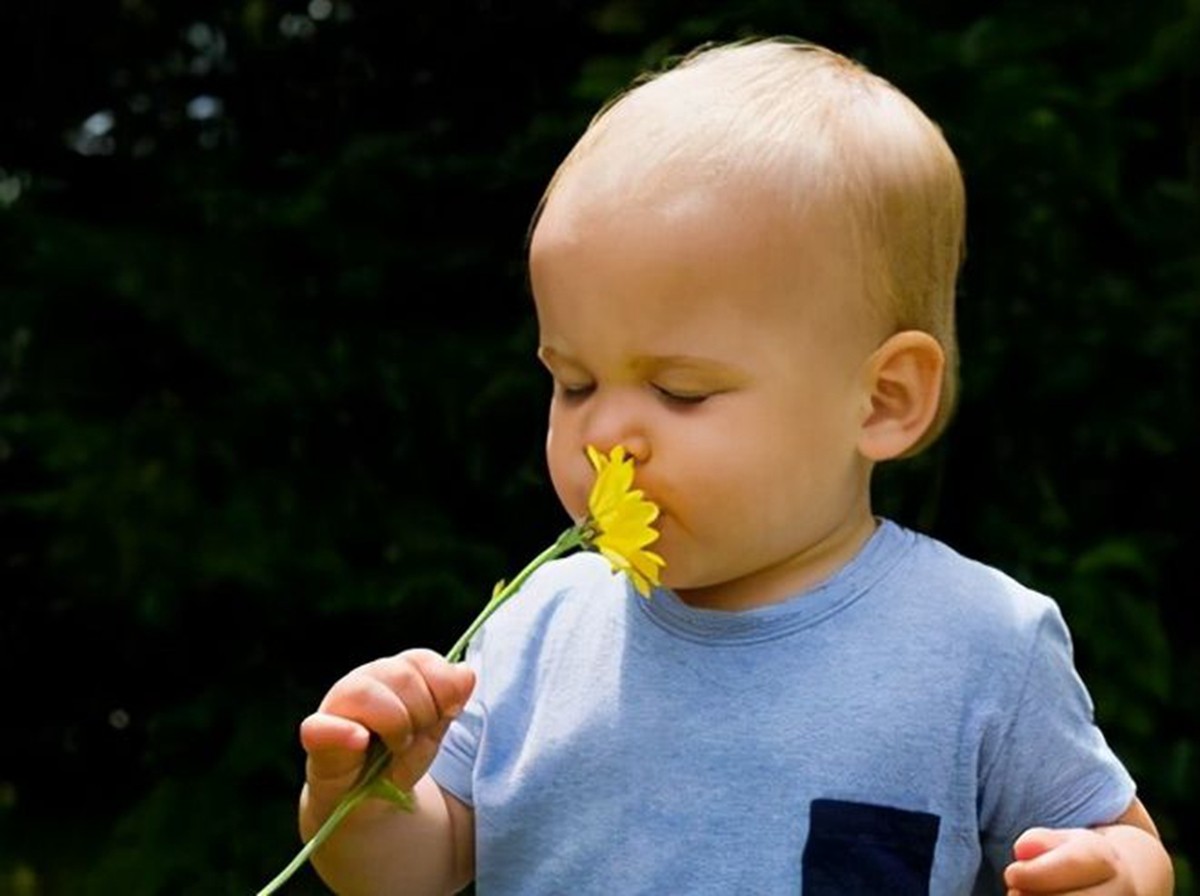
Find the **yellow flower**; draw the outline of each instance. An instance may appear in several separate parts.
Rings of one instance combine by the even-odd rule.
[[[621,445],[614,446],[607,457],[589,444],[587,455],[597,475],[588,499],[587,544],[597,550],[611,563],[615,570],[625,572],[643,597],[648,597],[651,587],[660,584],[659,570],[666,564],[663,558],[646,548],[660,536],[652,525],[659,515],[659,508],[641,490],[633,489],[634,463]]]

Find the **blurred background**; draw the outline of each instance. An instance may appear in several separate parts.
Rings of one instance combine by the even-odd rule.
[[[294,812],[303,766],[296,727],[337,677],[360,662],[416,644],[447,649],[491,591],[564,528],[540,456],[548,386],[533,358],[535,334],[523,268],[524,230],[549,174],[600,103],[641,69],[707,40],[786,32],[833,46],[893,81],[943,126],[963,165],[970,195],[968,257],[960,292],[963,404],[947,437],[925,456],[882,470],[878,510],[1007,570],[1059,600],[1075,634],[1077,657],[1110,740],[1131,767],[1178,863],[1181,894],[1193,893],[1200,848],[1197,801],[1200,658],[1186,566],[1197,496],[1197,331],[1200,308],[1200,9],[1194,0],[966,3],[948,0],[816,0],[372,3],[365,0],[4,1],[0,59],[0,894],[248,894],[265,884],[298,849]],[[325,892],[307,868],[286,892]]]

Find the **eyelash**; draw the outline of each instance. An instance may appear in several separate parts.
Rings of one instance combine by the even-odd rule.
[[[654,385],[653,387],[660,396],[669,403],[688,406],[692,406],[700,404],[707,400],[710,396],[704,393],[694,394],[681,394],[673,392],[660,386]]]
[[[701,404],[711,396],[705,393],[695,394],[679,394],[658,385],[650,384],[656,393],[665,401],[672,404],[686,406],[693,406]],[[584,386],[569,386],[560,384],[559,389],[562,400],[569,402],[579,402],[590,396],[595,391],[595,385],[591,384]]]
[[[570,386],[559,384],[559,391],[564,401],[575,402],[583,400],[591,394],[595,388],[594,384],[583,386]]]

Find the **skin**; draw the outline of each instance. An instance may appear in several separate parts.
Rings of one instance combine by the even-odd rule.
[[[638,485],[663,508],[657,550],[666,558],[665,583],[692,605],[734,611],[781,600],[820,582],[853,557],[875,528],[868,489],[874,463],[900,455],[918,439],[934,416],[944,361],[936,341],[921,332],[896,332],[846,309],[861,307],[862,283],[835,227],[778,220],[771,215],[770,192],[749,181],[680,189],[667,178],[632,182],[628,189],[588,189],[588,176],[567,177],[547,204],[532,239],[530,265],[540,331],[539,357],[553,379],[547,446],[548,465],[559,500],[574,519],[583,516],[593,476],[584,448],[624,444],[638,464]],[[338,893],[453,893],[473,877],[473,812],[440,789],[426,774],[445,729],[474,686],[470,672],[426,651],[409,651],[356,669],[336,684],[300,730],[309,765],[300,809],[301,833],[309,838],[360,769],[370,731],[378,732],[397,756],[391,775],[400,787],[417,787],[419,810],[409,816],[376,801],[357,810],[313,859],[318,872]],[[1166,894],[1172,891],[1170,862],[1145,809],[1136,801],[1112,824],[1089,830],[1031,830],[1021,837],[1005,877],[1010,894]]]

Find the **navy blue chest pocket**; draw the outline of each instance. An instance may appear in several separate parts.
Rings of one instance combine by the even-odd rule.
[[[938,815],[873,804],[818,798],[812,802],[810,810],[810,832],[803,854],[803,896],[928,896],[939,824]]]

